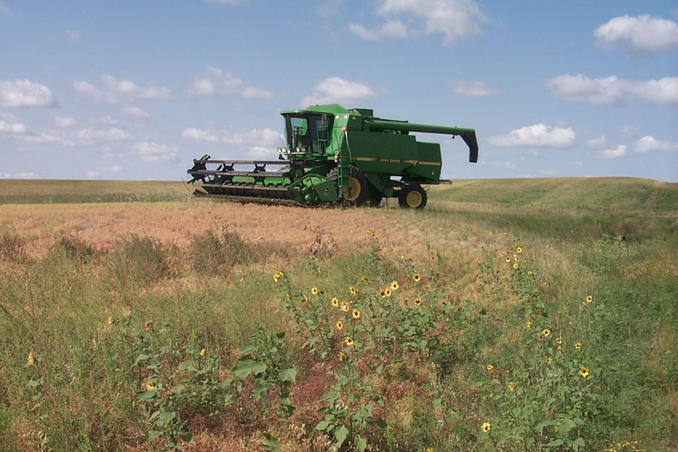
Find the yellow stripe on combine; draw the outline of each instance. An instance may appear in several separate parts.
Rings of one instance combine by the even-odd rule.
[[[440,166],[441,166],[441,162],[433,162],[413,160],[391,159],[386,158],[366,157],[354,157],[353,160],[357,161],[368,162],[391,163],[403,163],[415,165]]]

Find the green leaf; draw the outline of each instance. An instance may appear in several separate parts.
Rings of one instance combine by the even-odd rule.
[[[322,421],[316,425],[315,430],[324,431],[327,429],[330,424],[330,423],[328,420],[324,420]]]
[[[246,355],[252,352],[256,349],[256,346],[252,345],[245,345],[240,351],[241,355]]]
[[[563,419],[557,426],[557,431],[562,434],[568,433],[570,431],[574,428],[576,427],[576,425],[572,420],[568,419]]]
[[[279,380],[283,382],[288,382],[293,383],[296,379],[297,371],[295,367],[291,367],[291,368],[281,371],[279,375]]]
[[[564,441],[561,439],[556,439],[545,445],[545,447],[553,447],[560,446],[564,444]]]
[[[139,401],[144,401],[148,402],[152,401],[156,398],[158,394],[156,390],[149,390],[151,391],[146,391],[139,393],[137,397]]]
[[[178,366],[178,370],[181,371],[186,371],[197,372],[198,370],[197,368],[192,361],[184,361]]]
[[[266,364],[252,359],[246,358],[241,358],[235,365],[232,371],[235,376],[242,378],[246,378],[251,374],[255,374],[255,375],[263,373],[267,368]]]
[[[181,438],[184,442],[188,443],[192,442],[193,436],[193,434],[189,432],[181,436]]]
[[[342,426],[335,430],[334,434],[336,442],[334,444],[336,448],[340,448],[341,446],[344,442],[349,432],[349,431],[346,427],[342,425]]]
[[[355,447],[358,452],[363,452],[367,445],[367,439],[357,434],[353,437]]]
[[[387,423],[381,418],[379,418],[373,423],[378,426],[376,427],[382,428],[382,429],[387,427]]]
[[[266,439],[263,444],[259,444],[259,448],[265,451],[269,451],[278,452],[280,451],[280,443],[276,438],[269,434],[263,432],[263,434]]]
[[[176,417],[176,413],[174,412],[161,412],[158,416],[155,422],[156,426],[163,428],[167,427]]]
[[[163,434],[163,432],[161,431],[152,430],[148,432],[147,442],[150,443],[152,442]]]

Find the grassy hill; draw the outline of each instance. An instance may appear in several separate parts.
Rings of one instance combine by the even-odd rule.
[[[6,206],[0,225],[0,450],[145,450],[172,449],[192,441],[194,450],[281,450],[285,451],[368,450],[378,451],[473,450],[590,450],[629,451],[678,449],[678,214],[677,185],[635,178],[576,179],[465,180],[429,189],[430,203],[423,211],[402,210],[391,200],[384,208],[335,210],[335,221],[318,230],[305,253],[279,246],[278,237],[297,233],[285,220],[308,210],[292,207],[262,209],[271,215],[226,228],[216,220],[212,230],[196,230],[189,245],[164,244],[145,236],[124,235],[111,249],[97,249],[76,234],[87,225],[76,221],[73,235],[60,235],[46,254],[34,257],[23,251],[32,238],[13,225],[13,217],[35,205]],[[194,200],[179,182],[0,181],[5,203],[129,201],[113,207],[113,222],[124,222],[127,205],[157,211],[183,208],[182,199],[210,217],[216,210],[214,201]],[[277,235],[247,243],[237,233],[264,224],[276,226]],[[347,227],[343,251],[338,253],[332,230]],[[244,207],[230,203],[220,214],[239,219]],[[160,227],[176,228],[170,213]],[[41,227],[41,221],[29,218],[32,228]],[[65,216],[63,205],[53,208]]]

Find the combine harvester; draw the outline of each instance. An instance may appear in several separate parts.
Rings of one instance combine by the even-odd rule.
[[[371,109],[346,109],[338,105],[316,105],[306,109],[282,111],[285,122],[287,146],[279,149],[279,160],[263,161],[213,160],[207,155],[195,160],[193,167],[187,171],[192,177],[189,183],[200,182],[194,195],[226,198],[241,201],[285,202],[302,205],[336,204],[347,205],[378,205],[383,197],[398,198],[401,207],[420,209],[426,205],[427,195],[422,184],[440,184],[441,160],[440,144],[434,143],[418,142],[411,132],[420,132],[461,136],[469,148],[469,162],[477,162],[478,146],[474,129],[409,123],[405,121],[376,118]]]

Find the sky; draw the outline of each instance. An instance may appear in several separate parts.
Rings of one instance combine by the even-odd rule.
[[[476,129],[480,149],[478,164],[470,163],[464,141],[441,135],[418,134],[419,140],[441,142],[444,178],[588,177],[623,176],[678,182],[678,5],[674,0],[641,2],[618,0],[587,1],[373,0],[142,0],[93,1],[89,0],[0,0],[0,178],[155,180],[186,180],[193,159],[209,153],[215,159],[275,159],[284,143],[281,110],[301,108],[315,103],[338,103],[347,108],[372,108],[378,117]]]

